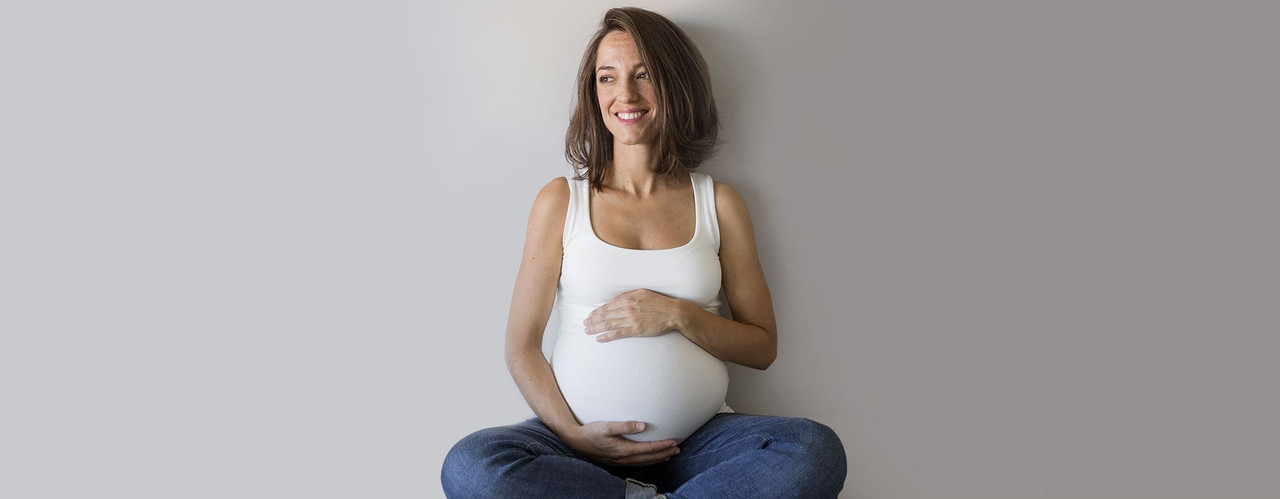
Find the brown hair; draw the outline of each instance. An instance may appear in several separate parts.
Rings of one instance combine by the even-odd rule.
[[[575,170],[577,180],[587,179],[593,188],[601,190],[607,165],[613,156],[613,137],[603,123],[596,92],[595,65],[599,45],[607,33],[621,31],[631,35],[654,84],[658,108],[657,173],[667,175],[686,174],[716,153],[719,122],[711,87],[710,76],[705,60],[689,38],[677,25],[659,14],[638,8],[612,8],[605,14],[582,59],[577,79],[576,104],[566,136],[566,158]]]

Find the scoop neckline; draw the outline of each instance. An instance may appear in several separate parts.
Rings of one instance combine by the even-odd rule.
[[[695,226],[694,233],[689,241],[679,246],[669,248],[647,249],[628,248],[612,244],[605,241],[596,234],[592,220],[590,208],[591,204],[590,195],[590,186],[585,190],[584,203],[588,227],[588,231],[594,240],[607,247],[625,251],[650,253],[680,250],[690,247],[697,239],[702,227],[699,207],[702,202],[694,177],[695,172],[689,172],[689,179],[694,198]]]

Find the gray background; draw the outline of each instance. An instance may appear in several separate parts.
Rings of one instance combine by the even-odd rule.
[[[480,427],[511,423],[530,414],[502,365],[501,342],[529,206],[540,185],[569,171],[561,154],[577,61],[607,3],[591,1],[455,3],[258,0],[219,2],[9,2],[0,8],[0,420],[0,496],[13,498],[438,497],[440,461],[453,441]],[[740,411],[812,417],[837,429],[850,456],[845,498],[1275,498],[1280,464],[1278,334],[1279,268],[1277,9],[1264,2],[738,2],[640,1],[682,24],[709,58],[729,144],[704,171],[740,190],[750,205],[779,320],[781,353],[769,371],[734,370],[730,402]]]

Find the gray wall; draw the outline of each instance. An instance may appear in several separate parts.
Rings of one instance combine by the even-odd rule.
[[[574,70],[604,2],[291,2],[32,2],[0,8],[0,387],[0,497],[438,497],[440,461],[453,441],[480,427],[511,423],[530,414],[502,365],[501,342],[529,205],[543,182],[569,171],[561,156]],[[730,402],[739,411],[812,417],[837,429],[851,463],[844,498],[947,498],[1274,497],[1280,447],[1277,352],[1278,241],[1276,8],[1247,2],[789,2],[639,2],[683,24],[710,60],[729,144],[704,171],[739,188],[751,207],[780,325],[780,355],[767,372],[735,369]]]

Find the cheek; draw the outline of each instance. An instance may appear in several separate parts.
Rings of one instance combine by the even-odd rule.
[[[644,97],[649,104],[650,102],[650,112],[649,114],[655,117],[659,114],[660,110],[658,109],[659,105],[659,101],[657,97],[655,92],[650,88],[648,91],[644,93]]]
[[[606,95],[602,94],[597,94],[597,101],[598,107],[602,116],[607,116],[609,107],[609,100]]]

